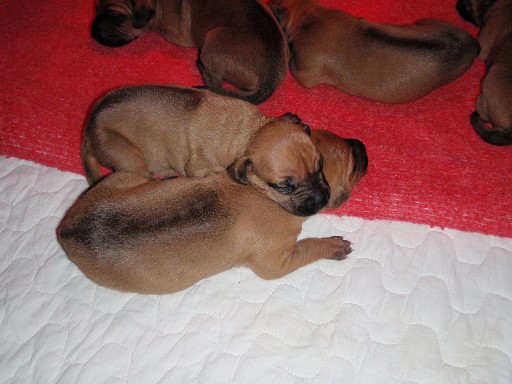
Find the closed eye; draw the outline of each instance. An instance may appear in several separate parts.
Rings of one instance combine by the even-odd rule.
[[[291,178],[288,178],[288,179],[281,183],[277,183],[277,184],[273,183],[269,183],[268,185],[279,193],[286,195],[287,195],[291,193],[296,190],[297,187]]]
[[[323,158],[321,155],[317,164],[316,170],[317,172],[321,172],[323,169]]]
[[[123,22],[128,19],[127,15],[120,13],[117,12],[110,9],[107,9],[106,14],[107,18],[111,21],[114,22],[119,23]]]

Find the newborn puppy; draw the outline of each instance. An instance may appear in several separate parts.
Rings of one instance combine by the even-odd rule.
[[[185,47],[196,47],[200,50],[197,64],[206,86],[219,93],[238,97],[257,104],[267,99],[282,81],[286,75],[289,53],[284,36],[270,10],[258,0],[99,0],[96,17],[92,25],[92,37],[101,44],[113,47],[122,46],[150,32],[157,32],[170,42]]]
[[[341,237],[297,239],[305,218],[291,214],[266,196],[259,188],[233,182],[226,173],[214,174],[204,178],[179,178],[171,180],[151,180],[136,174],[117,172],[108,176],[83,194],[68,211],[57,230],[58,240],[71,260],[94,282],[113,289],[151,294],[164,294],[182,290],[207,277],[238,266],[247,266],[264,279],[278,278],[319,259],[343,260],[351,251],[350,243]],[[356,140],[344,140],[328,132],[313,131],[312,136],[321,151],[328,180],[336,194],[331,196],[329,207],[339,206],[348,198],[353,187],[365,173],[368,161],[363,144]]]
[[[269,4],[284,29],[292,55],[290,66],[293,75],[301,85],[310,88],[322,83],[329,84],[346,93],[383,103],[403,103],[419,99],[433,90],[453,81],[470,67],[479,50],[478,43],[469,33],[450,23],[432,19],[424,19],[408,25],[385,25],[372,23],[360,18],[356,18],[340,10],[324,8],[318,0],[271,0]]]
[[[481,27],[478,38],[481,48],[479,59],[485,62],[487,71],[481,85],[481,92],[477,99],[476,106],[476,111],[471,114],[470,120],[477,134],[488,143],[496,145],[512,145],[512,0],[458,0],[457,9],[463,18]]]
[[[243,184],[250,182],[260,187],[274,200],[293,213],[309,215],[324,207],[329,198],[329,188],[322,171],[321,156],[309,136],[309,127],[301,123],[298,117],[289,113],[277,118],[265,117],[256,106],[242,100],[222,96],[206,90],[163,86],[136,86],[113,91],[97,103],[84,130],[81,155],[86,174],[90,183],[96,182],[101,176],[99,165],[118,171],[129,171],[148,177],[172,177],[178,174],[189,176],[205,176],[210,173],[224,172],[228,168],[233,179]]]

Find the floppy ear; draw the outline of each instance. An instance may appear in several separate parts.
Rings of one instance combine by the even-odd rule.
[[[236,159],[227,169],[228,173],[232,179],[236,181],[241,184],[247,185],[249,183],[247,175],[248,166],[249,168],[252,164],[251,159],[246,156],[243,156]]]
[[[143,2],[137,1],[136,0],[133,9],[133,15],[132,24],[134,28],[139,29],[147,25],[154,16],[155,12],[154,8],[147,7]]]

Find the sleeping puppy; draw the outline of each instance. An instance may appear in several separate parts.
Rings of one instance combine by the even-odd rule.
[[[190,88],[162,86],[137,86],[115,90],[104,98],[94,107],[83,135],[81,156],[88,180],[94,184],[101,176],[99,165],[118,171],[130,171],[146,177],[205,176],[210,173],[224,172],[228,168],[232,178],[242,184],[252,183],[257,185],[282,206],[295,214],[309,215],[324,207],[328,200],[330,191],[322,170],[321,156],[309,136],[309,126],[302,124],[297,116],[289,113],[277,118],[265,117],[256,106],[242,100],[222,96],[209,91]]]
[[[478,38],[481,48],[479,59],[485,62],[487,71],[481,85],[481,92],[477,99],[476,106],[476,111],[471,114],[470,120],[477,134],[488,143],[496,145],[512,145],[512,0],[458,0],[457,9],[463,18],[481,27]]]
[[[257,104],[262,102],[270,96],[285,77],[289,54],[284,36],[277,22],[268,8],[258,0],[99,0],[96,17],[92,25],[92,37],[101,44],[113,47],[122,46],[150,32],[157,32],[170,42],[185,47],[196,47],[200,50],[197,64],[206,86],[219,93],[238,97]]]
[[[251,268],[256,274],[265,279],[279,278],[319,259],[343,260],[351,251],[350,243],[341,237],[297,239],[306,218],[294,215],[283,209],[257,187],[233,182],[226,173],[214,174],[204,178],[179,178],[171,180],[151,180],[136,174],[117,172],[108,176],[83,194],[68,211],[57,229],[58,240],[71,260],[94,282],[113,289],[151,294],[166,294],[184,289],[205,278],[234,267],[243,266]],[[353,187],[366,172],[368,161],[364,145],[356,140],[344,140],[329,132],[313,131],[312,136],[321,151],[328,180],[336,194],[331,196],[329,207],[339,206],[347,200]]]
[[[372,23],[360,18],[356,18],[340,10],[324,8],[318,0],[271,0],[269,4],[284,29],[291,53],[290,71],[300,84],[309,88],[323,83],[332,85],[343,92],[382,103],[403,103],[419,99],[433,90],[453,81],[470,67],[479,50],[478,43],[469,33],[450,23],[432,19],[424,19],[408,25],[385,25]]]

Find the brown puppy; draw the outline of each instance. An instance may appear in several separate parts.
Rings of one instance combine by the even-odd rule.
[[[407,25],[385,25],[372,23],[360,18],[356,18],[340,10],[324,8],[318,0],[271,0],[269,4],[285,31],[292,55],[290,66],[293,75],[301,85],[310,88],[322,83],[333,85],[343,92],[383,103],[404,103],[421,98],[433,90],[453,81],[468,69],[478,53],[478,43],[469,33],[454,25],[440,20],[426,19]]]
[[[350,243],[341,237],[297,239],[305,218],[292,215],[255,188],[233,182],[226,173],[211,175],[204,178],[179,178],[171,180],[149,180],[139,175],[120,172],[108,176],[82,195],[66,214],[57,230],[58,240],[71,260],[94,282],[113,289],[153,294],[172,293],[186,288],[207,277],[238,266],[247,266],[264,279],[278,278],[319,259],[343,259],[351,252]],[[329,183],[338,194],[332,196],[329,207],[340,206],[349,196],[352,188],[366,172],[368,159],[363,144],[356,140],[346,141],[328,132],[314,131],[312,135],[323,155]]]
[[[309,127],[301,123],[297,116],[288,113],[276,119],[264,116],[256,106],[242,100],[222,96],[209,91],[190,88],[159,86],[138,86],[118,89],[110,93],[94,107],[84,132],[81,156],[88,180],[92,183],[101,177],[99,164],[116,171],[128,171],[138,173],[146,177],[169,177],[178,174],[189,176],[201,176],[225,171],[228,167],[233,178],[239,182],[256,184],[274,200],[295,214],[309,215],[324,207],[329,198],[329,188],[322,171],[321,157],[309,136]]]
[[[285,77],[289,54],[284,36],[268,7],[257,0],[99,0],[96,17],[92,25],[92,36],[101,44],[114,47],[121,46],[150,32],[158,32],[167,40],[175,44],[186,47],[196,47],[200,50],[197,64],[206,86],[222,94],[239,97],[253,103],[261,103],[269,97]]]
[[[481,84],[481,91],[476,103],[476,111],[471,114],[470,120],[477,134],[488,143],[496,145],[512,145],[512,0],[458,0],[457,8],[462,17],[476,25],[481,27],[478,38],[481,48],[479,59],[485,62],[488,71]]]

